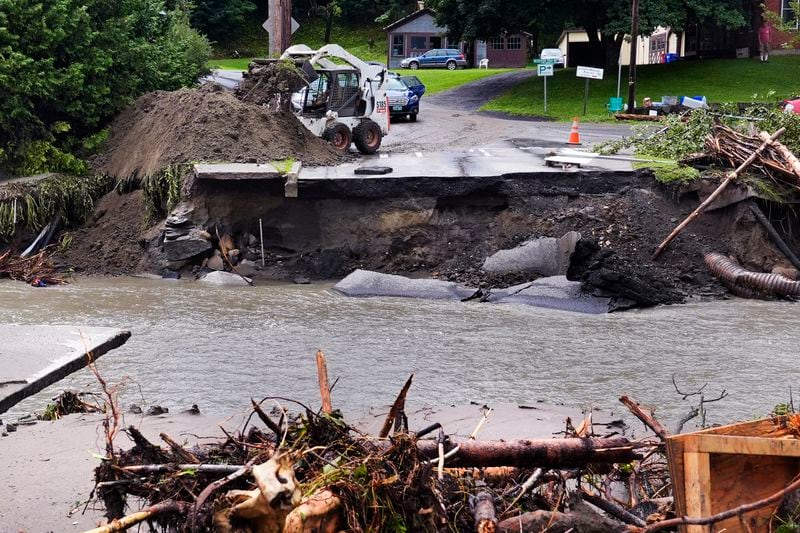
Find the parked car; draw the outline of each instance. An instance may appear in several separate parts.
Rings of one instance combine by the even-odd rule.
[[[401,68],[408,68],[414,70],[421,68],[446,68],[453,71],[459,67],[467,67],[467,62],[463,54],[458,49],[432,49],[419,56],[406,58],[402,60],[400,64]]]
[[[555,60],[554,64],[554,68],[561,67],[565,67],[565,63],[563,54],[559,48],[544,48],[540,55],[540,59],[544,60],[548,59],[551,60]]]
[[[415,76],[400,76],[394,73],[390,73],[387,86],[387,94],[391,119],[402,116],[406,117],[412,122],[416,121],[419,111],[419,103],[421,98],[425,91],[425,85]]]

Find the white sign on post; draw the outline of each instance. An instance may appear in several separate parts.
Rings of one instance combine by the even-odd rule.
[[[602,80],[603,78],[604,70],[600,68],[594,68],[590,67],[578,66],[577,68],[576,77],[590,79]]]
[[[537,72],[539,77],[548,76],[554,76],[554,68],[552,64],[538,64],[537,67]]]

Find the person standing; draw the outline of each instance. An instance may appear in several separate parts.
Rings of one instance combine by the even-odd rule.
[[[761,62],[768,62],[770,50],[770,44],[772,29],[768,22],[764,20],[758,31],[758,36]]]

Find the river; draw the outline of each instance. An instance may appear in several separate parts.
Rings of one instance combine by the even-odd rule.
[[[330,290],[330,285],[261,284],[257,287],[218,288],[190,282],[127,278],[79,278],[67,286],[38,289],[10,281],[0,282],[0,322],[30,325],[49,323],[126,328],[134,334],[126,345],[98,359],[99,370],[110,383],[126,380],[124,403],[160,404],[176,410],[197,403],[203,411],[223,415],[241,412],[253,397],[276,395],[318,404],[314,353],[320,348],[326,353],[331,380],[338,380],[332,393],[335,406],[350,412],[365,412],[368,407],[390,403],[410,373],[416,374],[408,401],[416,405],[509,402],[528,404],[539,401],[619,410],[617,396],[628,393],[644,404],[657,406],[656,416],[672,422],[686,413],[694,398],[683,401],[673,388],[671,376],[688,392],[708,382],[706,393],[712,397],[725,388],[730,396],[708,406],[709,422],[725,422],[767,414],[776,403],[788,401],[790,385],[796,389],[800,372],[795,358],[800,341],[795,304],[741,300],[691,304],[605,315],[587,315],[518,306],[387,298],[349,299]],[[43,408],[49,398],[65,387],[85,388],[94,382],[86,369],[16,406],[15,413]]]

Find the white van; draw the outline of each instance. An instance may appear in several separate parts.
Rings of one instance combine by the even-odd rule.
[[[550,60],[555,59],[554,67],[564,67],[565,65],[563,54],[559,48],[545,48],[541,51],[540,58],[543,60],[548,59]]]

